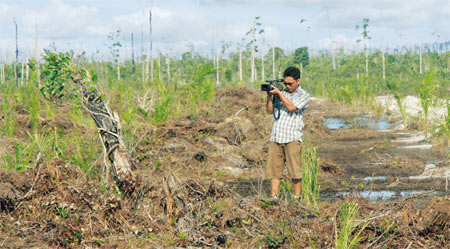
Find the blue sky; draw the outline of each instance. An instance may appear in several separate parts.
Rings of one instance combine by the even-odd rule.
[[[135,36],[137,51],[142,50],[141,37],[143,32],[146,48],[148,39],[148,9],[152,6],[154,49],[163,53],[177,54],[188,49],[190,43],[198,52],[209,53],[214,46],[219,47],[222,42],[231,43],[230,52],[238,47],[251,25],[254,16],[259,16],[265,32],[259,39],[264,49],[274,45],[287,49],[291,49],[301,46],[308,46],[314,50],[329,48],[331,34],[334,47],[343,47],[347,50],[359,48],[356,40],[360,39],[360,31],[355,31],[355,26],[361,23],[364,17],[370,18],[370,46],[379,47],[449,41],[450,37],[450,0],[364,0],[360,1],[342,0],[172,0],[130,0],[126,1],[112,0],[0,0],[0,57],[11,56],[14,49],[14,29],[13,18],[16,18],[19,28],[19,45],[24,55],[33,54],[35,29],[38,25],[40,48],[47,47],[53,42],[59,49],[85,50],[89,53],[99,50],[102,54],[107,54],[107,35],[112,31],[121,30],[120,40],[124,46],[123,53],[129,53],[131,32]],[[326,7],[328,3],[329,23]]]

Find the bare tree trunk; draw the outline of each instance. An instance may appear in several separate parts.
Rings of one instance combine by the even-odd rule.
[[[215,47],[212,51],[213,57],[213,65],[215,69],[216,67],[216,50]]]
[[[132,32],[131,35],[131,74],[132,72],[133,76],[136,71],[136,65],[134,63],[134,37]]]
[[[149,78],[149,63],[148,58],[145,62],[145,80],[146,82]]]
[[[18,74],[17,69],[17,65],[15,60],[13,66],[14,71],[14,75],[16,82],[16,86],[19,87]]]
[[[274,51],[275,47],[273,45],[272,50],[272,79],[275,79],[275,49]]]
[[[383,50],[381,54],[382,56],[382,75],[384,81],[385,79],[385,58]]]
[[[423,71],[422,70],[422,44],[420,44],[419,51],[419,72],[421,75]]]
[[[152,35],[152,10],[150,7],[149,14],[149,32],[150,38],[149,36],[150,42],[150,58],[149,56],[150,64],[150,78],[152,81],[154,77],[153,74],[153,52]]]
[[[141,61],[142,78],[142,81],[145,82],[145,62],[142,63]]]
[[[256,19],[253,19],[252,37],[252,50],[251,67],[251,82],[254,82],[255,80],[256,73],[255,70],[255,51],[256,33]]]
[[[367,77],[368,75],[368,45],[367,38],[363,39],[365,40],[365,71]]]
[[[141,53],[139,59],[139,63],[141,66],[141,74],[142,82],[145,82],[145,69],[144,52],[144,34],[145,33],[141,32]]]
[[[305,76],[303,70],[303,62],[301,62],[300,65],[300,70],[302,79],[304,79]]]
[[[15,53],[16,55],[16,59],[14,65],[14,71],[16,83],[16,87],[19,87],[19,83],[18,74],[17,70],[18,70],[17,66],[19,53],[18,46],[18,26],[16,21],[15,18],[13,20],[15,25],[15,29],[16,47]]]
[[[161,80],[161,53],[159,50],[158,63],[158,78],[160,82]]]
[[[23,87],[24,83],[24,72],[25,74],[24,69],[24,64],[22,61],[21,66],[21,71],[20,82],[22,83],[20,83]]]
[[[167,55],[166,61],[167,67],[167,71],[168,83],[170,83],[170,57],[168,53]]]
[[[281,68],[281,61],[278,66],[278,75],[280,79],[282,77]]]
[[[265,81],[265,75],[264,60],[264,55],[262,55],[261,60],[262,65],[261,78],[262,81]]]
[[[29,65],[28,64],[29,60],[27,57],[26,62],[26,67],[25,65],[26,69],[26,75],[25,73],[26,77],[26,82],[28,82],[29,78]]]
[[[0,79],[1,83],[4,83],[4,74],[3,76],[4,72],[4,65],[2,62],[0,65]]]
[[[121,76],[120,78],[121,75],[120,74],[120,66],[118,58],[117,59],[117,80],[120,80]]]
[[[217,53],[216,61],[217,59],[216,66],[216,85],[217,87],[220,83],[220,53]]]
[[[123,142],[121,138],[122,132],[119,118],[117,113],[112,114],[109,108],[98,93],[96,89],[92,91],[85,83],[89,83],[84,80],[76,73],[71,76],[73,81],[79,85],[81,93],[83,97],[82,100],[94,121],[99,129],[99,133],[106,157],[109,159],[111,169],[119,188],[128,196],[136,190],[136,184],[129,161],[125,152],[126,150]]]
[[[35,57],[37,72],[37,81],[40,86],[40,60],[39,49],[38,30],[38,26],[36,23],[35,38]]]
[[[243,68],[242,61],[242,52],[240,47],[239,50],[239,79],[241,83],[243,81],[243,77],[242,73],[243,69],[242,66]]]
[[[328,23],[328,28],[330,43],[330,51],[332,62],[332,67],[334,71],[336,68],[335,56],[334,55],[333,42],[331,34],[331,30],[330,17],[328,7],[328,0],[326,2],[326,8]]]

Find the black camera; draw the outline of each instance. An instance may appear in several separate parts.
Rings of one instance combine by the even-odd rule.
[[[269,84],[262,84],[261,87],[261,91],[265,91],[267,92],[272,90],[272,86],[277,88],[281,91],[284,87],[283,85],[284,81],[283,79],[276,79],[274,80],[267,80],[265,81]]]

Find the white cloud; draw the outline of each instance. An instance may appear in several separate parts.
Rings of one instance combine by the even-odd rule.
[[[292,48],[307,45],[313,48],[329,48],[328,25],[325,5],[328,1],[332,36],[335,46],[356,47],[355,41],[361,32],[354,30],[355,25],[360,24],[365,16],[370,19],[369,29],[373,38],[369,45],[380,45],[434,41],[431,33],[435,31],[440,35],[439,41],[450,40],[450,0],[363,0],[359,1],[349,0],[166,0],[153,3],[153,38],[155,50],[172,51],[179,53],[187,50],[187,44],[192,42],[197,50],[210,51],[214,44],[219,45],[222,40],[234,43],[228,51],[234,50],[237,44],[244,36],[251,26],[253,16],[261,16],[262,27],[266,30],[259,40],[269,46],[274,43],[278,46]],[[135,46],[140,52],[141,46],[141,32],[148,40],[148,9],[143,8],[141,0],[127,4],[119,0],[98,1],[86,0],[42,0],[38,3],[24,0],[0,0],[0,49],[9,51],[14,45],[14,26],[12,21],[15,16],[19,26],[19,47],[33,51],[35,26],[39,24],[40,47],[48,47],[50,42],[55,42],[58,48],[81,49],[85,47],[92,51],[96,49],[106,50],[107,34],[118,29],[122,30],[121,42],[130,48],[130,33],[135,34]],[[303,18],[308,20],[303,23],[298,22]]]
[[[84,5],[69,5],[60,0],[51,0],[49,4],[37,9],[30,9],[20,5],[0,5],[0,23],[6,23],[16,17],[21,33],[27,35],[34,34],[35,26],[38,24],[41,36],[51,39],[64,39],[76,37],[92,37],[100,35],[105,35],[105,28],[100,22],[98,10]]]

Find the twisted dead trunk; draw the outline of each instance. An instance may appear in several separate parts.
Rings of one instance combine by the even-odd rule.
[[[123,142],[121,138],[121,128],[119,119],[117,113],[112,114],[102,97],[94,87],[94,89],[86,83],[91,83],[81,77],[75,72],[71,77],[74,82],[79,85],[79,90],[82,96],[82,100],[99,130],[101,141],[105,151],[105,156],[109,160],[111,169],[114,175],[115,180],[119,188],[127,195],[133,193],[136,188],[136,182],[132,173],[129,161],[127,156],[125,153],[126,150]],[[88,75],[87,79],[91,79]]]

